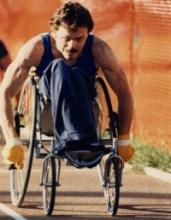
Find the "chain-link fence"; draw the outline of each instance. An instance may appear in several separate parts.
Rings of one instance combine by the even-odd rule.
[[[94,32],[109,43],[115,52],[117,57],[127,74],[134,98],[135,106],[134,122],[132,127],[132,131],[135,136],[141,139],[159,146],[169,147],[171,136],[170,132],[171,128],[171,104],[170,100],[171,96],[171,40],[171,0],[123,0],[99,0],[95,1],[89,0],[80,0],[79,2],[84,4],[90,8],[95,21],[95,27]],[[49,9],[47,9],[46,0],[41,0],[41,11],[35,8],[30,10],[28,1],[18,1],[18,6],[7,8],[7,1],[6,6],[1,15],[3,27],[3,36],[6,37],[12,48],[17,49],[14,47],[23,43],[22,40],[24,41],[44,29],[44,21],[48,22],[50,15],[62,1],[58,1],[58,5],[51,1],[48,4]],[[8,16],[16,14],[15,25],[13,24],[14,20]],[[22,22],[27,23],[27,31],[24,27]],[[4,10],[14,10],[7,14]],[[112,94],[113,100],[116,100],[115,96]],[[41,19],[39,18],[41,12]],[[32,18],[34,16],[34,23]]]

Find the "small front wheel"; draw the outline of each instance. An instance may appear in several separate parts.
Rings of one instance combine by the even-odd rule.
[[[121,182],[122,168],[120,164],[120,159],[114,156],[107,160],[106,162],[104,178],[104,192],[106,200],[108,213],[109,211],[113,217],[117,212],[119,204],[120,190]]]
[[[43,191],[43,205],[44,213],[49,216],[52,214],[54,207],[55,203],[56,187],[56,168],[55,157],[51,156],[49,156],[49,157],[45,159],[43,169],[42,179]]]

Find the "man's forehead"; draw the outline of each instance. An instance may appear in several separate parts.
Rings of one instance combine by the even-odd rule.
[[[83,35],[88,33],[88,31],[87,27],[84,27],[80,26],[82,27],[75,26],[77,27],[72,27],[66,24],[65,25],[63,24],[59,26],[58,31],[64,34],[68,34],[68,35],[76,33],[81,34]]]

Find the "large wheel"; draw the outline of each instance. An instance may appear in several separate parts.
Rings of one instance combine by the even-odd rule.
[[[97,77],[96,82],[96,88],[97,94],[95,110],[95,116],[96,122],[97,132],[99,139],[103,145],[107,148],[113,146],[114,142],[114,137],[116,141],[117,140],[118,134],[118,124],[112,109],[112,106],[108,90],[105,82],[101,77]],[[107,208],[109,212],[113,215],[115,215],[117,211],[119,203],[120,185],[120,180],[119,176],[120,168],[120,164],[119,166],[120,161],[116,156],[117,151],[116,150],[114,158],[113,156],[108,157],[108,156],[103,157],[98,167],[99,169],[99,175],[101,184],[103,187],[104,191],[104,195],[106,199]]]
[[[114,116],[112,108],[112,106],[108,90],[105,82],[101,77],[97,77],[96,82],[96,90],[97,94],[96,99],[96,105],[94,106],[95,116],[97,131],[98,136],[101,141],[106,147],[108,146],[112,146],[113,142],[113,138],[118,136],[117,131],[117,124],[115,120],[114,121]]]
[[[25,158],[24,167],[22,170],[16,169],[14,165],[11,168],[10,186],[11,198],[12,204],[18,207],[20,207],[24,199],[27,189],[29,181],[32,165],[35,140],[36,126],[36,117],[37,99],[36,86],[35,82],[33,78],[28,78],[25,83],[21,92],[19,103],[15,118],[17,132],[21,140],[27,147],[27,151],[25,155]]]
[[[113,119],[113,112],[109,94],[108,91],[108,90],[104,81],[101,77],[97,77],[96,80],[96,90],[97,94],[96,99],[96,103],[94,106],[94,112],[96,123],[97,132],[99,139],[101,142],[101,143],[105,145],[105,147],[111,147],[113,144],[113,137],[116,137],[117,135],[117,130],[116,125]],[[105,161],[103,158],[102,160],[98,167],[99,167],[99,174],[100,180],[102,187],[104,184],[104,169]]]
[[[43,195],[43,205],[44,213],[49,216],[52,214],[54,207],[55,203],[56,187],[57,184],[56,179],[56,175],[58,179],[58,173],[56,173],[56,171],[58,172],[59,170],[59,168],[56,169],[55,157],[51,156],[48,156],[44,161],[42,176]]]

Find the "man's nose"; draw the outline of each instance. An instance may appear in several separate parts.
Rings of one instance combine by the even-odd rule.
[[[76,40],[70,40],[68,43],[68,48],[71,49],[77,49],[78,45]]]

